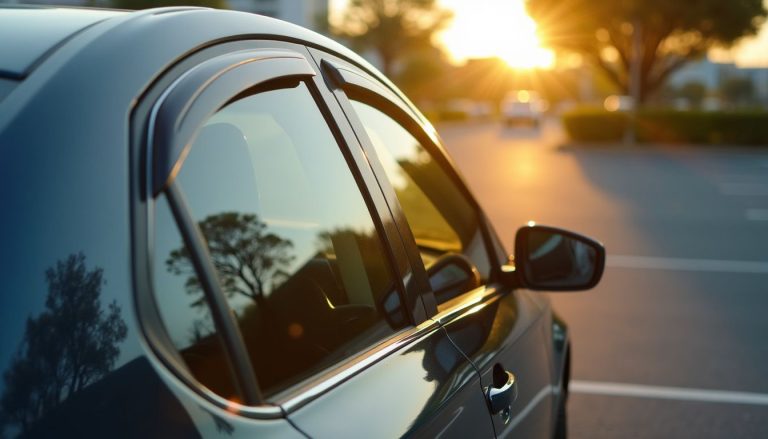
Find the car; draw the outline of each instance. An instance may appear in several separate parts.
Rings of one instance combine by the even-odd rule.
[[[516,90],[507,94],[501,103],[501,113],[504,123],[508,126],[512,126],[518,124],[527,124],[537,129],[541,124],[543,102],[535,91],[525,90]]]
[[[634,99],[632,96],[622,95],[609,95],[604,101],[603,105],[606,110],[612,112],[630,112],[635,108]]]
[[[187,6],[139,11],[13,6],[0,8],[0,198],[2,205],[0,264],[0,437],[506,437],[564,437],[571,350],[568,328],[540,291],[575,290],[593,288],[601,278],[606,254],[600,242],[563,230],[529,223],[518,230],[512,260],[430,124],[388,79],[344,46],[306,29],[263,16]]]

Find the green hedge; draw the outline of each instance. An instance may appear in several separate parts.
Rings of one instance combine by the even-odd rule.
[[[637,116],[637,137],[639,142],[662,143],[728,144],[741,145],[768,145],[768,112],[760,111],[709,112],[695,111],[652,110],[640,110]],[[563,115],[564,127],[572,140],[582,142],[617,142],[623,139],[625,129],[629,123],[629,115],[625,113],[615,113],[594,109],[580,109],[571,111]]]

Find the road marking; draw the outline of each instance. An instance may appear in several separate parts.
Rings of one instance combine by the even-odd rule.
[[[737,196],[768,196],[768,184],[756,183],[723,183],[719,185],[719,190],[722,195]]]
[[[731,260],[697,259],[674,258],[621,255],[608,255],[606,262],[606,267],[619,268],[644,269],[657,270],[686,271],[709,272],[740,273],[749,273],[768,274],[768,261],[747,261]]]
[[[463,405],[453,412],[453,418],[447,424],[435,437],[438,439],[445,433],[446,433],[451,426],[458,418],[460,416],[464,409]]]
[[[570,382],[569,391],[574,393],[600,395],[676,400],[738,404],[759,405],[768,405],[768,394],[716,390],[670,387],[653,386],[619,383],[585,381],[575,380]]]
[[[551,396],[555,393],[553,386],[545,386],[530,400],[526,406],[515,415],[506,426],[499,436],[505,437],[523,420],[529,415],[531,411],[539,405],[546,397]]]
[[[754,221],[768,221],[768,209],[747,209],[745,212],[745,216],[747,220]]]

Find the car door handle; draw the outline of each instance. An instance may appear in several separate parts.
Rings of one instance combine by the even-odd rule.
[[[500,387],[493,387],[501,383],[497,382],[493,385],[488,387],[486,391],[486,395],[491,413],[494,415],[500,413],[506,409],[510,408],[513,402],[517,399],[518,393],[518,386],[516,378],[511,372],[503,371],[506,380]]]

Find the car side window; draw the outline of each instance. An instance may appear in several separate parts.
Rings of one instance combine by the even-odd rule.
[[[396,283],[376,226],[350,169],[307,84],[299,81],[235,99],[213,115],[202,127],[179,171],[176,181],[186,198],[191,214],[206,242],[222,290],[236,318],[263,394],[268,397],[380,342],[407,324]],[[229,389],[212,381],[208,374],[196,374],[195,364],[211,362],[218,354],[211,339],[211,320],[189,252],[183,247],[156,244],[156,271],[163,276],[174,276],[176,287],[157,291],[159,296],[173,296],[158,300],[169,333],[189,368],[203,384],[220,393]]]
[[[424,265],[429,274],[433,265],[441,265],[441,261],[450,256],[460,255],[471,262],[479,273],[481,281],[487,281],[491,267],[481,228],[478,213],[449,176],[428,151],[406,128],[382,111],[361,101],[352,100],[351,104],[362,123],[388,178],[394,189],[407,221],[412,231]],[[434,284],[435,277],[430,275],[438,304],[444,303],[464,291],[453,289],[438,291]],[[444,270],[439,277],[443,279],[456,276]]]

